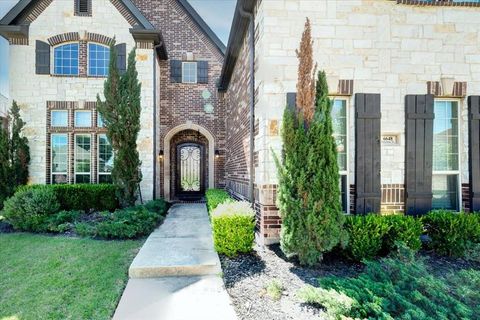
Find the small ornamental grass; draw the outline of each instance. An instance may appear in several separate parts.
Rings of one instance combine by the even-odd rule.
[[[254,235],[255,223],[254,218],[255,214],[249,202],[230,202],[218,205],[211,213],[211,217],[213,230],[214,245],[217,252],[231,257],[239,254],[240,253],[248,253],[252,251],[254,240]]]

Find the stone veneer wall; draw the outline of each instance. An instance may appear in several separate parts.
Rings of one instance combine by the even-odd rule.
[[[94,0],[92,4],[92,17],[82,17],[74,16],[74,1],[44,1],[45,5],[35,18],[31,19],[29,41],[10,46],[10,96],[20,104],[22,117],[26,122],[25,133],[29,140],[31,153],[30,178],[31,183],[46,183],[47,149],[47,120],[46,113],[47,101],[70,101],[74,102],[85,101],[96,101],[96,95],[103,93],[104,78],[84,77],[61,77],[50,75],[35,75],[35,40],[47,41],[51,37],[65,33],[76,32],[81,36],[87,32],[94,33],[100,33],[104,36],[111,38],[115,37],[118,43],[126,43],[128,52],[136,45],[129,31],[131,26],[112,4],[110,0]],[[153,123],[152,119],[153,111],[153,49],[137,49],[137,68],[142,87],[141,99],[142,107],[141,120],[142,126],[138,140],[138,148],[142,165],[143,180],[141,184],[141,188],[144,199],[150,199],[153,195]]]
[[[256,53],[258,61],[255,74],[257,86],[256,118],[259,123],[259,131],[256,140],[255,152],[258,156],[258,166],[256,170],[256,181],[259,203],[268,202],[278,183],[271,150],[281,152],[281,138],[269,130],[271,121],[281,121],[286,101],[286,93],[296,91],[298,61],[294,50],[298,48],[306,16],[311,19],[314,42],[314,57],[320,69],[324,69],[329,76],[354,80],[354,93],[380,93],[382,101],[382,134],[392,134],[398,137],[398,144],[382,145],[382,209],[386,211],[403,211],[405,158],[404,119],[404,97],[408,94],[427,94],[427,81],[439,81],[443,77],[453,77],[456,82],[467,82],[467,95],[480,94],[480,31],[479,8],[454,6],[419,6],[400,4],[395,1],[383,0],[319,1],[315,2],[296,0],[262,0],[257,9],[257,38]],[[468,146],[467,104],[466,99],[460,99],[461,167],[464,207],[468,192]],[[354,191],[354,130],[349,131],[349,183]],[[264,205],[264,211],[259,213],[265,226],[276,221],[270,217],[278,216],[275,207]],[[350,129],[354,127],[354,102],[353,97],[347,98]],[[277,241],[277,234],[271,225],[262,235],[267,243]]]
[[[158,151],[163,149],[164,139],[168,132],[178,126],[188,122],[203,127],[211,133],[215,140],[215,149],[220,152],[220,157],[215,159],[215,170],[214,174],[216,187],[223,188],[225,184],[224,180],[225,128],[224,119],[226,115],[223,107],[219,102],[219,96],[216,85],[220,75],[223,62],[223,55],[186,12],[176,0],[135,0],[133,1],[146,17],[162,32],[170,59],[185,60],[186,52],[193,53],[194,60],[209,61],[209,84],[194,84],[172,83],[170,79],[170,61],[160,61],[158,72],[157,85],[159,89],[158,106],[157,113],[159,126],[157,140]],[[157,181],[157,195],[164,195],[163,161],[160,161],[157,171],[160,177]],[[204,106],[207,102],[214,106],[214,112],[209,114],[204,111]],[[211,94],[210,99],[204,100],[201,93],[207,89]]]

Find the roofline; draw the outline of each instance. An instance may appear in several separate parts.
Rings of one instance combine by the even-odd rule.
[[[187,0],[177,0],[178,2],[185,10],[194,21],[207,36],[214,44],[223,56],[225,53],[226,49],[225,45],[218,37],[192,6],[190,4]]]
[[[168,60],[168,55],[164,43],[163,36],[159,30],[150,30],[134,28],[130,28],[130,32],[135,40],[148,40],[153,41],[154,48],[157,52],[158,56],[163,60]]]
[[[245,37],[249,22],[247,18],[242,17],[240,13],[241,8],[246,11],[253,12],[255,6],[256,0],[237,0],[237,3],[234,16],[232,22],[231,30],[225,55],[224,63],[218,85],[218,91],[225,91],[228,89],[233,71],[237,62],[238,56],[242,47],[243,41]]]
[[[20,0],[17,4],[13,6],[10,10],[0,21],[0,25],[8,25],[12,23],[14,19],[18,17],[22,11],[26,9],[29,4],[35,0]]]

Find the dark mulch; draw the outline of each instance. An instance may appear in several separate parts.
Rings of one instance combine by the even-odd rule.
[[[4,221],[0,221],[0,233],[10,233],[14,232],[12,225]]]
[[[239,318],[243,320],[281,320],[326,319],[325,314],[322,309],[302,304],[296,296],[298,290],[308,284],[318,286],[317,278],[329,276],[353,277],[359,274],[364,268],[362,264],[355,264],[345,260],[338,256],[332,255],[325,256],[324,261],[314,268],[302,267],[294,260],[288,260],[283,254],[277,244],[263,249],[256,249],[253,254],[240,256],[235,258],[221,257],[225,285],[231,297]],[[427,251],[422,251],[418,254],[425,262],[435,276],[443,276],[461,269],[480,269],[480,263],[457,258],[443,257]],[[267,295],[266,288],[274,279],[280,282],[285,287],[281,300],[275,301]]]

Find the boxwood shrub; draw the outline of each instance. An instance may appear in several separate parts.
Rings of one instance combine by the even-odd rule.
[[[480,214],[474,214],[458,213],[445,210],[434,210],[422,218],[427,233],[430,239],[428,246],[440,254],[451,256],[463,256],[468,248],[476,243],[480,243]]]
[[[233,200],[225,190],[219,189],[208,189],[206,192],[207,208],[209,213],[211,213],[218,205],[228,201],[229,202],[233,201]]]
[[[215,250],[219,253],[232,257],[237,255],[240,253],[248,253],[252,251],[255,235],[254,237],[255,222],[254,217],[255,215],[253,210],[248,202],[230,202],[226,203],[220,204],[212,211],[211,216]]]
[[[60,208],[67,211],[76,210],[91,211],[89,210],[106,211],[112,211],[119,208],[119,202],[116,195],[116,187],[111,184],[57,184],[53,185],[33,185],[22,187],[25,189],[35,189],[44,188],[53,190],[60,204]]]
[[[55,193],[52,189],[46,188],[29,188],[25,189],[21,189],[18,191],[10,198],[4,202],[3,216],[16,230],[36,232],[43,232],[47,231],[47,221],[50,216],[58,212],[60,208],[60,206]]]

